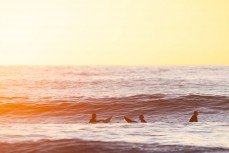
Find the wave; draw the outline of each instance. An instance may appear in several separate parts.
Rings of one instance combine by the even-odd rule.
[[[42,140],[35,142],[30,142],[8,143],[0,143],[1,152],[8,153],[32,153],[30,152],[37,153],[48,153],[52,152],[59,153],[74,153],[78,152],[87,153],[117,153],[115,152],[124,153],[153,153],[151,152],[164,153],[170,152],[179,153],[202,152],[207,152],[211,153],[212,152],[225,153],[229,151],[229,149],[223,148],[215,148],[201,147],[193,146],[171,145],[148,144],[141,144],[121,142],[110,142],[92,141],[88,141],[77,139],[63,139],[59,140]]]
[[[59,100],[41,99],[42,102],[32,102],[27,98],[24,99],[25,102],[18,102],[23,101],[21,97],[17,97],[7,98],[4,100],[9,100],[14,99],[14,103],[0,102],[0,115],[17,115],[25,116],[29,115],[54,116],[73,116],[78,115],[91,114],[92,112],[99,113],[106,116],[111,114],[116,115],[146,114],[150,115],[154,114],[170,114],[176,112],[189,112],[194,110],[203,109],[212,110],[204,113],[212,113],[220,111],[229,111],[229,97],[219,96],[213,96],[191,95],[172,98],[169,98],[164,95],[157,94],[155,95],[138,95],[134,96],[117,98],[118,97],[104,98],[96,98],[74,97],[67,98]],[[1,97],[1,101],[3,101],[3,97]]]

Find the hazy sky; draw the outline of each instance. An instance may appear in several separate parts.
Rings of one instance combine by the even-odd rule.
[[[229,0],[0,0],[0,65],[26,65],[24,64],[33,65],[202,65],[229,64]]]

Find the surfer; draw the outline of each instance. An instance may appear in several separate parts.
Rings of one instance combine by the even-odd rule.
[[[139,115],[139,119],[141,122],[142,123],[147,123],[144,118],[144,115]]]
[[[94,123],[92,124],[97,123],[109,123],[111,121],[112,117],[112,116],[104,120],[97,120],[96,117],[97,116],[94,112],[92,115],[92,117],[89,122],[90,123]]]
[[[97,116],[94,112],[92,115],[92,117],[89,122],[90,123],[94,123],[103,122],[105,120],[97,120],[96,117]]]
[[[190,122],[198,122],[198,117],[197,119],[198,113],[198,111],[194,111],[193,115],[192,116],[189,121]]]

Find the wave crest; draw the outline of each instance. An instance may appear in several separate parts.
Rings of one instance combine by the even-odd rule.
[[[203,108],[218,111],[229,111],[229,98],[221,96],[210,96],[192,95],[184,96],[173,98],[168,98],[164,95],[157,94],[159,95],[138,95],[127,97],[123,97],[119,98],[115,97],[111,98],[90,98],[76,97],[71,99],[65,100],[47,100],[47,103],[31,102],[4,103],[0,103],[0,115],[14,115],[29,116],[33,115],[44,116],[70,116],[86,114],[90,114],[93,112],[99,113],[104,115],[108,114],[121,115],[137,113],[138,114],[149,114],[147,115],[156,114],[162,114],[178,112],[182,112],[193,111],[193,110]]]

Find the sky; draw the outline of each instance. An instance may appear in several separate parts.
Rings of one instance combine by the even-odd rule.
[[[0,65],[229,65],[229,0],[0,0]]]

